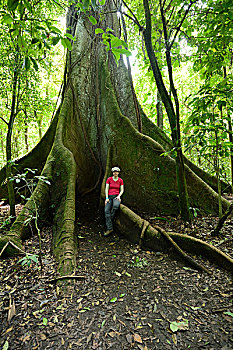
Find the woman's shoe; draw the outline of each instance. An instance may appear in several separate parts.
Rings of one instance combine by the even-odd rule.
[[[106,236],[110,235],[113,231],[113,229],[109,230],[108,230],[104,232],[104,236]]]

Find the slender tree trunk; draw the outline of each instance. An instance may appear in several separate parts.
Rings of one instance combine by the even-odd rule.
[[[16,65],[13,76],[12,93],[11,112],[8,127],[6,142],[6,151],[7,165],[6,169],[7,181],[8,194],[10,207],[10,215],[14,217],[15,217],[16,213],[15,212],[15,195],[14,190],[13,181],[10,181],[10,177],[12,176],[12,163],[11,165],[12,157],[12,140],[13,126],[16,114],[16,96],[17,92],[18,76],[18,67],[17,65],[18,63],[16,59]]]
[[[25,125],[24,130],[24,134],[25,148],[27,154],[29,150],[28,137],[28,125],[26,120],[24,120],[24,127]]]
[[[12,155],[13,159],[18,158],[19,156],[19,143],[20,133],[18,129],[17,128],[14,132],[13,136],[12,145],[13,146],[12,149]]]
[[[222,206],[221,189],[220,172],[219,155],[219,144],[218,133],[216,129],[215,130],[215,140],[216,144],[214,152],[215,154],[215,161],[214,161],[216,177],[217,177],[218,189],[218,194],[219,212],[219,218],[223,217],[222,216]]]
[[[41,118],[37,117],[37,113],[35,109],[34,111],[34,116],[36,121],[37,121],[39,136],[39,140],[41,140],[42,136],[42,130],[41,126],[42,120],[42,116]]]
[[[4,163],[5,159],[5,150],[3,138],[3,132],[1,128],[0,132],[0,136],[1,148],[2,160]]]
[[[230,147],[230,155],[231,173],[231,186],[233,190],[233,132],[232,127],[231,116],[228,110],[227,105],[226,107],[228,123],[228,132],[230,144],[229,149]],[[223,71],[224,79],[228,76],[227,75],[226,67],[223,67]]]
[[[176,154],[176,166],[177,182],[179,197],[179,202],[181,214],[182,218],[186,221],[191,221],[191,214],[189,209],[189,205],[188,194],[185,176],[185,172],[183,156],[181,144],[180,132],[179,113],[179,103],[177,94],[174,86],[172,74],[172,69],[170,52],[167,46],[166,55],[171,91],[175,100],[176,112],[171,99],[164,84],[163,80],[158,64],[157,60],[155,56],[152,44],[151,35],[151,15],[148,0],[143,0],[144,7],[146,20],[146,28],[143,32],[147,51],[153,72],[159,93],[163,102],[168,116],[171,129],[171,133],[173,144]],[[168,41],[164,19],[162,10],[161,12],[164,28],[165,41]]]
[[[157,91],[157,101],[156,105],[157,115],[157,126],[162,129],[163,129],[163,115],[162,102],[161,97],[158,90]]]

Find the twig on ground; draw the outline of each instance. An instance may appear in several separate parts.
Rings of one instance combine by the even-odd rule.
[[[212,309],[211,311],[214,313],[218,313],[229,310],[229,308],[232,308],[232,305],[231,305],[218,309]]]
[[[85,279],[85,276],[84,276],[69,275],[65,276],[62,276],[55,278],[51,280],[46,281],[46,283],[55,283],[60,280],[67,279],[75,279],[80,280]]]

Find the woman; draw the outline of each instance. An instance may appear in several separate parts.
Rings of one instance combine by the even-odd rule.
[[[123,180],[118,176],[121,168],[115,167],[114,166],[111,170],[113,174],[113,176],[108,178],[106,182],[105,195],[106,193],[105,206],[105,215],[107,231],[104,234],[104,236],[107,236],[113,232],[113,224],[112,222],[116,212],[120,205],[121,199],[121,197],[124,191],[124,187]]]

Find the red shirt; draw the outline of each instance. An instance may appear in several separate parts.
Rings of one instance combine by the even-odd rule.
[[[109,177],[106,182],[106,184],[109,184],[109,190],[108,194],[111,195],[118,195],[120,192],[120,186],[124,185],[123,184],[123,180],[122,179],[118,177],[118,180],[116,181],[113,180],[113,177]]]

